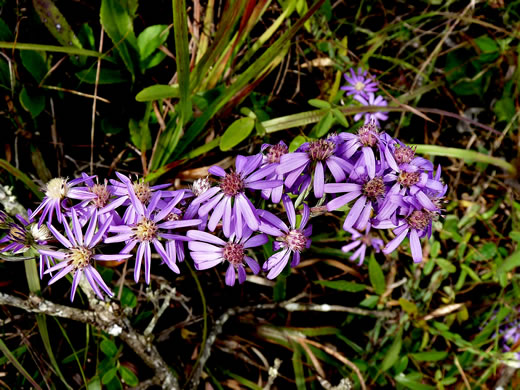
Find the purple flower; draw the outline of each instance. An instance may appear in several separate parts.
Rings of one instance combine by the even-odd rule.
[[[161,198],[161,191],[155,191],[147,206],[138,198],[131,183],[127,182],[127,190],[132,204],[132,208],[135,212],[135,222],[127,225],[110,226],[109,232],[118,234],[105,239],[105,243],[125,242],[125,246],[121,251],[122,254],[128,254],[138,244],[134,272],[134,280],[138,282],[140,275],[141,266],[144,258],[145,278],[145,283],[150,284],[151,252],[151,244],[171,270],[177,273],[181,273],[174,261],[167,252],[159,239],[164,238],[167,233],[165,230],[192,226],[200,224],[201,220],[197,219],[187,220],[168,220],[169,215],[177,204],[183,198],[183,191],[179,191],[176,196],[165,208],[157,209],[158,204]]]
[[[137,179],[133,181],[128,177],[116,171],[116,175],[120,181],[109,179],[112,185],[114,195],[120,197],[119,203],[123,198],[126,202],[127,208],[123,216],[123,222],[130,224],[137,222],[138,218],[138,213],[134,206],[134,202],[130,201],[129,186],[131,187],[136,198],[140,201],[143,206],[147,206],[150,202],[155,191],[169,187],[169,184],[164,184],[153,186],[150,185],[142,179]]]
[[[384,199],[386,192],[386,187],[382,177],[377,175],[371,180],[367,175],[362,183],[329,183],[325,185],[325,193],[345,193],[328,202],[327,209],[332,211],[337,209],[356,199],[358,199],[351,208],[343,224],[343,229],[348,230],[354,226],[360,230],[364,230],[368,223],[373,210],[377,209]]]
[[[98,223],[98,216],[96,211],[90,220],[87,230],[84,235],[78,219],[76,211],[72,208],[72,231],[65,217],[63,219],[63,226],[66,233],[66,237],[59,233],[49,222],[47,226],[57,240],[67,248],[66,252],[47,249],[39,249],[40,254],[59,260],[57,264],[45,271],[47,273],[59,270],[49,281],[49,286],[66,275],[73,272],[73,279],[70,300],[73,301],[77,287],[82,276],[85,275],[91,287],[101,300],[104,299],[99,287],[109,296],[113,296],[112,292],[105,283],[98,272],[93,265],[93,261],[111,261],[124,259],[130,257],[130,255],[120,254],[95,254],[95,246],[100,242],[111,222],[110,218],[96,230]]]
[[[324,195],[325,174],[324,163],[336,181],[343,181],[346,177],[345,172],[349,172],[352,167],[347,161],[335,155],[336,148],[342,140],[337,136],[327,138],[309,142],[300,147],[300,152],[291,153],[283,155],[280,160],[280,164],[276,169],[276,173],[285,175],[285,184],[287,188],[291,188],[304,172],[309,168],[312,173],[314,194],[316,198],[320,198]]]
[[[243,234],[240,239],[233,232],[226,241],[212,234],[196,230],[191,230],[187,232],[187,236],[192,240],[188,242],[189,249],[197,270],[204,270],[215,266],[226,261],[229,263],[226,273],[225,280],[226,285],[232,286],[235,284],[236,274],[237,272],[240,285],[246,280],[246,273],[244,265],[247,264],[254,274],[258,274],[260,267],[256,260],[246,255],[246,250],[255,247],[260,246],[268,242],[268,238],[266,234],[260,234],[252,236],[252,231],[247,226],[243,228]]]
[[[394,251],[405,238],[409,237],[412,256],[414,262],[422,262],[422,249],[419,238],[426,236],[431,237],[432,220],[439,214],[426,209],[421,210],[412,210],[405,218],[399,218],[397,228],[390,220],[375,223],[374,227],[379,229],[386,228],[394,228],[393,231],[396,237],[387,243],[382,253],[389,254]]]
[[[364,235],[358,231],[353,229],[349,229],[348,231],[352,236],[351,238],[352,242],[342,247],[341,250],[346,253],[356,249],[356,251],[348,259],[352,261],[359,259],[358,265],[362,265],[364,261],[365,256],[367,247],[373,247],[376,253],[380,252],[384,244],[383,240],[379,238],[374,236],[370,233],[371,227],[370,223],[368,223]]]
[[[236,171],[227,172],[219,166],[213,166],[209,169],[210,173],[221,178],[218,185],[209,189],[191,203],[198,204],[205,203],[199,207],[199,216],[203,217],[212,212],[208,222],[208,230],[214,231],[218,223],[222,220],[224,233],[227,237],[231,236],[231,231],[236,230],[238,237],[242,235],[241,231],[244,223],[253,231],[258,230],[259,223],[256,209],[245,194],[245,189],[263,190],[280,186],[282,182],[278,180],[265,180],[264,178],[272,174],[277,167],[273,166],[259,167],[262,162],[262,153],[250,157],[236,156]],[[236,221],[233,230],[231,225],[231,220]]]
[[[38,224],[40,227],[47,216],[47,221],[52,223],[54,213],[56,213],[58,222],[62,223],[63,218],[62,209],[62,202],[65,198],[78,199],[94,199],[96,195],[88,191],[81,189],[72,188],[80,183],[84,182],[88,178],[92,178],[96,176],[92,176],[85,178],[83,177],[69,181],[63,178],[55,178],[50,180],[45,187],[45,196],[42,202],[33,213],[33,216],[42,211]]]
[[[374,106],[385,107],[389,104],[383,97],[379,95],[376,97],[373,92],[368,93],[368,99],[360,95],[355,95],[354,99],[358,101],[365,106]],[[358,113],[354,116],[354,120],[356,121],[360,120],[363,115],[365,118],[364,123],[368,123],[373,120],[379,127],[379,120],[384,121],[388,119],[387,112],[377,111],[376,112]]]
[[[298,228],[296,228],[296,215],[294,206],[290,198],[284,194],[283,201],[290,227],[279,218],[270,212],[263,210],[259,210],[259,214],[262,222],[260,226],[260,231],[276,237],[273,248],[277,252],[273,255],[264,263],[263,268],[265,271],[269,271],[267,278],[272,279],[279,275],[285,267],[292,255],[291,267],[294,267],[299,264],[301,252],[305,249],[310,247],[311,242],[312,226],[307,226],[310,215],[310,209],[304,202],[303,207],[303,214]]]
[[[288,153],[288,148],[286,144],[282,141],[275,145],[271,145],[267,144],[262,145],[262,151],[266,150],[267,152],[263,158],[261,167],[274,166],[276,167],[279,166],[281,157]],[[281,199],[283,192],[283,174],[280,174],[275,171],[273,171],[270,175],[266,176],[265,180],[278,180],[282,181],[282,184],[274,188],[270,188],[262,190],[262,197],[266,199],[271,198],[273,203],[279,203]]]
[[[85,192],[82,193],[87,195],[80,195],[76,198],[82,200],[82,201],[74,207],[78,213],[81,224],[85,224],[93,214],[96,209],[101,224],[110,216],[112,216],[114,222],[119,223],[120,218],[115,209],[123,204],[128,198],[124,196],[116,197],[114,198],[116,190],[114,186],[108,184],[106,180],[103,184],[100,184],[84,173],[82,173],[86,186],[76,188]]]
[[[358,68],[357,73],[355,73],[353,68],[351,68],[350,71],[351,76],[349,77],[346,72],[344,75],[345,80],[351,85],[343,86],[340,89],[347,91],[347,95],[351,95],[360,96],[367,98],[370,92],[374,93],[378,91],[377,82],[370,76],[368,76],[368,72],[361,69],[363,68]]]

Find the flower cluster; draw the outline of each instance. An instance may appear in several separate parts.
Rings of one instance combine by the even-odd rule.
[[[420,238],[432,235],[432,223],[442,212],[443,198],[448,188],[441,180],[440,167],[435,170],[431,162],[415,155],[414,149],[380,131],[375,120],[371,120],[355,133],[344,132],[304,143],[293,153],[283,141],[275,145],[263,144],[260,153],[250,156],[237,156],[234,167],[226,170],[219,166],[209,167],[209,176],[196,180],[190,189],[171,190],[169,184],[150,186],[147,182],[116,173],[117,178],[100,182],[97,177],[83,174],[77,179],[54,178],[46,185],[44,201],[26,219],[19,217],[17,223],[4,213],[0,212],[0,228],[8,231],[0,241],[6,245],[0,252],[21,253],[32,247],[40,253],[40,275],[52,274],[49,285],[68,275],[72,276],[71,301],[83,275],[100,299],[113,293],[97,269],[97,264],[130,262],[133,267],[134,281],[138,282],[144,268],[144,282],[150,284],[154,250],[163,265],[177,274],[181,272],[178,264],[186,258],[186,246],[197,270],[203,270],[226,263],[225,282],[229,286],[246,281],[248,269],[254,274],[265,272],[268,279],[276,278],[284,269],[299,265],[303,252],[310,247],[312,234],[311,217],[327,211],[346,210],[343,228],[352,239],[341,248],[353,260],[363,263],[368,249],[389,254],[397,249],[405,238],[409,239],[413,260],[417,262],[422,260]],[[356,83],[365,83],[366,89],[355,88],[348,93],[370,94],[376,85],[361,72],[351,74]],[[262,259],[258,247],[272,243],[272,255]],[[378,233],[381,229],[390,230],[393,238],[385,244]]]
[[[342,90],[347,91],[347,96],[352,95],[353,99],[360,103],[363,106],[375,106],[386,107],[389,103],[380,95],[375,95],[378,91],[377,81],[365,71],[358,67],[357,72],[350,68],[350,76],[347,72],[343,75],[348,84],[348,85],[340,87]],[[362,112],[358,113],[354,116],[354,120],[357,121],[364,117],[364,123],[366,124],[372,121],[379,125],[379,121],[384,121],[388,119],[388,116],[386,112],[379,111],[375,112]]]

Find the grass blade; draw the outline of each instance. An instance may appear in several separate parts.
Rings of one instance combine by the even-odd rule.
[[[24,173],[12,165],[4,159],[0,159],[0,167],[8,172],[12,175],[17,179],[23,182],[28,189],[30,189],[41,201],[43,198],[43,194],[38,186]]]
[[[10,42],[0,41],[0,48],[10,49],[15,50],[30,50],[50,52],[54,52],[63,53],[71,55],[80,55],[92,57],[103,57],[106,55],[96,51],[83,49],[71,46],[63,46],[47,45],[27,43],[14,42]]]
[[[180,117],[180,121],[182,125],[190,118],[191,114],[190,89],[190,68],[189,70],[190,55],[188,45],[188,32],[187,21],[186,4],[185,0],[172,0],[173,12],[173,16],[175,43],[177,70],[180,96],[179,105],[181,114]]]
[[[3,353],[8,359],[29,382],[33,385],[35,389],[39,390],[43,390],[42,389],[35,381],[31,376],[23,367],[13,354],[11,352],[1,338],[0,339],[0,349]]]

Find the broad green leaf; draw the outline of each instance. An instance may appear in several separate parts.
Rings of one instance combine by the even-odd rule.
[[[24,86],[19,96],[20,102],[23,108],[30,113],[33,118],[35,118],[42,112],[45,107],[45,99],[44,95],[38,94],[33,94],[32,91],[30,95],[28,91]]]
[[[436,258],[434,261],[443,271],[448,273],[452,273],[456,272],[457,268],[449,261],[441,258]]]
[[[294,137],[289,146],[289,152],[291,153],[295,151],[297,149],[304,143],[306,142],[306,138],[303,136],[299,135],[295,137]]]
[[[99,377],[96,376],[92,378],[91,379],[88,383],[86,388],[88,389],[86,390],[102,390],[101,383]]]
[[[136,72],[136,65],[138,64],[137,45],[136,39],[133,26],[133,18],[131,15],[131,10],[126,9],[121,1],[117,0],[102,0],[100,11],[101,24],[112,41],[116,49],[128,70],[134,79]]]
[[[386,289],[386,284],[384,275],[382,269],[377,261],[374,256],[370,256],[368,267],[369,271],[369,278],[375,292],[379,295],[383,294]]]
[[[131,308],[135,308],[137,304],[137,298],[135,294],[129,288],[125,287],[123,287],[123,289],[121,297],[121,302],[122,306],[125,306]]]
[[[418,313],[418,309],[415,303],[413,302],[411,302],[403,298],[399,298],[398,302],[402,309],[407,313],[412,316],[416,315]]]
[[[98,84],[110,84],[125,83],[129,80],[123,76],[119,70],[114,70],[101,67],[100,70]],[[96,84],[96,74],[97,70],[96,67],[91,67],[76,73],[76,77],[81,81],[90,84]]]
[[[140,102],[152,101],[155,100],[173,98],[179,98],[180,96],[179,86],[176,84],[172,85],[156,85],[145,88],[139,92],[136,96],[136,100]]]
[[[401,350],[402,342],[402,329],[400,329],[393,342],[387,352],[381,364],[381,370],[386,371],[394,365],[398,358]]]
[[[499,267],[497,271],[498,274],[508,272],[519,266],[520,266],[520,249],[509,256]]]
[[[44,56],[40,52],[31,50],[22,50],[20,53],[21,60],[24,67],[26,68],[36,81],[38,84],[42,81],[44,77],[47,73],[48,69]]]
[[[49,31],[60,44],[64,46],[73,46],[78,48],[82,48],[82,46],[66,19],[56,6],[52,0],[33,0],[33,5],[35,10],[43,23]]]
[[[116,377],[117,371],[117,367],[114,367],[110,369],[105,373],[103,374],[101,382],[102,382],[102,384],[106,385],[110,382]]]
[[[241,142],[247,138],[253,129],[255,124],[255,119],[248,117],[243,117],[233,122],[226,130],[221,137],[219,146],[222,151],[228,151]]]
[[[497,121],[504,121],[509,122],[513,117],[516,113],[516,110],[514,101],[511,97],[507,96],[503,97],[496,102],[493,109],[497,117]]]
[[[314,138],[320,138],[327,134],[331,128],[334,123],[335,118],[332,112],[328,112],[318,123],[313,130],[310,136]]]
[[[321,280],[319,281],[315,281],[314,283],[333,289],[343,291],[353,292],[357,292],[362,291],[366,289],[365,285],[347,281],[342,280],[334,281]]]
[[[350,126],[345,116],[339,109],[335,108],[331,110],[334,116],[340,125],[346,128],[347,128]]]
[[[130,369],[125,366],[120,366],[119,369],[119,373],[123,382],[129,386],[134,387],[138,385],[139,381],[137,377]]]
[[[0,19],[0,41],[8,41],[12,40],[13,35],[12,34],[11,28],[7,25],[3,19]]]
[[[432,350],[428,351],[415,353],[410,354],[411,357],[417,361],[423,362],[432,361],[432,362],[437,361],[443,360],[448,357],[448,352],[446,351],[439,351]]]
[[[132,118],[129,121],[129,125],[130,137],[132,142],[138,149],[143,150],[149,150],[152,146],[152,141],[151,134],[149,129],[148,122],[144,120],[138,121]]]
[[[100,344],[100,348],[104,354],[108,356],[109,357],[113,357],[117,355],[118,349],[115,343],[112,341],[108,339],[103,339]]]
[[[142,62],[152,55],[159,47],[165,43],[168,37],[169,33],[169,29],[167,25],[154,25],[147,28],[141,32],[137,38],[137,44],[139,52],[141,62]]]

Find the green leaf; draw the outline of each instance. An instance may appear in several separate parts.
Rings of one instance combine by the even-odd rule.
[[[129,121],[129,125],[130,137],[132,142],[138,149],[142,150],[149,150],[152,146],[152,141],[151,134],[149,129],[148,122],[144,120],[138,121],[132,118]]]
[[[139,92],[136,96],[136,101],[143,102],[163,99],[174,98],[179,98],[180,96],[179,86],[176,84],[172,85],[156,85],[145,88]]]
[[[2,339],[1,337],[0,340],[0,350],[16,368],[32,385],[36,389],[41,390],[41,387],[35,381],[30,374],[29,374],[12,353]]]
[[[346,128],[347,128],[350,126],[345,116],[339,109],[335,108],[332,111],[333,114],[336,119],[340,125]]]
[[[437,388],[433,386],[423,384],[407,377],[402,374],[401,374],[393,378],[397,381],[396,382],[404,386],[409,389],[414,390],[436,390]]]
[[[102,381],[101,379],[102,384],[106,385],[110,382],[116,377],[117,371],[118,370],[117,367],[114,367],[110,369],[102,376]]]
[[[390,368],[396,363],[400,353],[402,344],[402,329],[400,329],[394,340],[392,344],[388,350],[381,364],[381,370],[386,371]]]
[[[334,116],[332,112],[328,112],[318,123],[315,127],[310,135],[313,138],[320,138],[327,134],[334,123]]]
[[[446,351],[442,351],[430,350],[430,351],[414,353],[410,354],[411,357],[416,360],[421,362],[438,361],[443,360],[448,356],[448,352]]]
[[[159,47],[165,43],[167,39],[169,34],[169,30],[167,25],[154,25],[147,28],[141,32],[137,38],[137,45],[139,52],[141,63],[150,57]]]
[[[21,61],[24,67],[26,68],[36,81],[38,84],[42,81],[44,77],[47,73],[48,69],[44,56],[40,52],[32,50],[24,50],[20,52]]]
[[[108,339],[103,339],[100,344],[100,348],[104,354],[108,356],[109,357],[113,357],[117,355],[118,351],[116,344],[112,341]]]
[[[134,387],[138,385],[139,381],[137,377],[130,369],[125,366],[119,366],[119,371],[121,378],[122,381],[129,386]]]
[[[42,112],[45,107],[45,97],[40,94],[29,94],[27,89],[24,86],[19,96],[20,102],[23,108],[30,113],[33,118],[35,118]]]
[[[289,146],[289,152],[291,153],[295,151],[297,149],[304,143],[306,142],[306,138],[304,136],[298,135],[292,140]]]
[[[412,316],[417,314],[418,313],[418,309],[415,303],[407,300],[403,298],[399,298],[399,304],[403,310],[407,313]]]
[[[331,104],[329,102],[318,99],[310,99],[308,102],[311,106],[322,109],[322,108],[325,109],[331,108]]]
[[[129,82],[127,78],[123,76],[119,70],[114,70],[101,67],[100,70],[98,84],[111,84],[124,83]],[[96,84],[96,71],[97,71],[95,67],[90,67],[90,68],[82,70],[76,73],[76,77],[81,81],[90,84]]]
[[[7,25],[3,19],[0,19],[0,41],[8,41],[12,40],[12,33],[11,28]]]
[[[125,286],[123,289],[121,297],[121,305],[125,307],[134,308],[137,306],[137,298],[135,294],[130,289]]]
[[[297,344],[292,342],[292,345],[294,349],[292,358],[292,362],[295,376],[295,382],[297,390],[306,390],[305,379],[303,364],[301,359],[301,355],[300,348]]]
[[[35,10],[43,23],[49,31],[60,44],[64,46],[73,46],[78,48],[82,48],[82,45],[67,21],[63,15],[51,0],[33,0],[33,5]]]
[[[512,254],[501,264],[497,270],[497,274],[504,273],[508,272],[519,266],[520,266],[520,249]]]
[[[456,272],[457,268],[449,261],[441,258],[437,258],[433,261],[442,269],[442,271],[449,273],[453,273]]]
[[[255,119],[248,117],[243,117],[233,122],[226,130],[222,135],[220,141],[220,147],[221,151],[228,151],[241,142],[247,138],[253,129],[255,124]]]
[[[499,122],[504,121],[508,122],[512,119],[516,112],[514,100],[510,97],[506,96],[507,97],[503,97],[496,102],[493,109],[496,115]]]
[[[101,383],[99,377],[96,376],[92,378],[91,379],[88,383],[86,389],[89,390],[102,390]]]
[[[128,70],[134,79],[136,73],[137,57],[137,44],[133,26],[133,19],[130,14],[131,10],[125,9],[124,4],[118,0],[102,0],[100,11],[101,24],[112,41],[116,49]]]
[[[383,294],[386,289],[386,284],[383,272],[379,264],[376,260],[374,256],[371,256],[369,262],[368,266],[369,272],[369,278],[375,292],[379,295]]]
[[[13,50],[30,51],[56,52],[61,53],[65,53],[69,55],[82,55],[92,57],[100,57],[105,54],[95,51],[91,50],[87,50],[74,47],[65,47],[53,45],[45,45],[28,43],[10,42],[0,42],[0,48],[4,48]]]
[[[354,292],[358,292],[362,291],[366,289],[365,285],[347,281],[342,280],[336,281],[319,280],[314,282],[314,283],[333,289],[341,291]]]
[[[0,159],[0,169],[4,169],[12,175],[17,179],[23,182],[27,188],[28,188],[36,195],[38,199],[43,200],[43,194],[38,186],[24,173],[17,168],[11,165],[10,163],[3,159]]]

